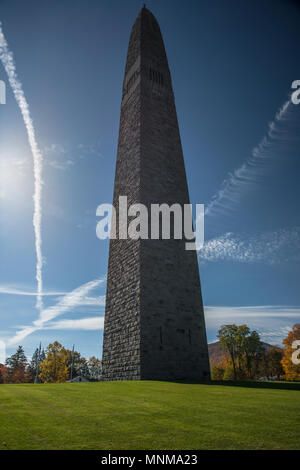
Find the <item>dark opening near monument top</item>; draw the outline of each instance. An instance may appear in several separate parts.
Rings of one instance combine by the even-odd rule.
[[[186,240],[171,239],[153,239],[111,239],[110,244],[103,346],[103,380],[201,380],[209,378],[209,366],[206,333],[196,251],[186,251],[185,246]],[[140,202],[150,209],[151,204],[189,204],[189,196],[171,78],[163,41],[158,23],[150,11],[143,7],[132,28],[128,50],[123,89],[113,204],[118,212],[119,196],[127,196],[129,206]]]

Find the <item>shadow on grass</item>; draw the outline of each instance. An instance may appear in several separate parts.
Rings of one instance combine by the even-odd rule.
[[[179,384],[184,384],[197,385],[201,384],[211,386],[209,385],[217,386],[222,385],[220,386],[237,387],[252,388],[269,389],[296,390],[300,390],[300,382],[281,382],[277,381],[273,382],[261,381],[263,382],[255,381],[200,381],[196,382],[188,381],[175,381]]]

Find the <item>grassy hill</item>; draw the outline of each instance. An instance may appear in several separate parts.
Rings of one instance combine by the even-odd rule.
[[[158,382],[110,382],[96,383],[37,385],[31,384],[9,385],[0,385],[0,449],[187,449],[300,449],[300,384],[265,383],[239,384],[189,384]]]

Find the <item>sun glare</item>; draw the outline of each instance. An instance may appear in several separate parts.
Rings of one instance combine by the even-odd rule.
[[[24,196],[28,191],[29,186],[32,185],[30,174],[28,170],[29,165],[28,162],[28,158],[17,156],[12,156],[12,154],[2,154],[0,157],[0,200],[2,203],[7,202],[15,202],[21,199],[24,199]]]

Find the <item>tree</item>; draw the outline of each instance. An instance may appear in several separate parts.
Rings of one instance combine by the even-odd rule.
[[[0,383],[4,384],[6,383],[10,383],[11,376],[10,371],[10,370],[6,365],[2,364],[0,366]]]
[[[226,368],[222,367],[221,362],[220,364],[214,365],[211,369],[211,379],[214,380],[223,380],[224,375],[225,371],[225,369]]]
[[[300,340],[300,324],[295,324],[292,329],[289,333],[287,337],[283,340],[284,350],[282,361],[281,361],[285,376],[286,380],[292,380],[290,381],[300,380],[300,365],[298,361],[300,354],[297,350],[299,351],[299,343],[294,343]]]
[[[5,365],[7,366],[2,371],[3,379],[4,383],[22,383],[30,381],[30,376],[27,368],[28,366],[27,359],[22,346],[19,346],[15,354],[8,358],[7,359]]]
[[[230,364],[226,367],[223,378],[224,381],[230,381],[234,380],[234,373],[233,366],[234,365]]]
[[[243,346],[245,357],[247,372],[249,379],[253,379],[255,375],[255,371],[256,371],[260,362],[264,355],[264,348],[259,336],[259,335],[255,330],[251,332],[249,329],[248,335],[244,336]]]
[[[90,377],[90,371],[88,365],[88,360],[87,362],[86,358],[82,357],[81,360],[80,373],[79,375],[85,378],[89,379]]]
[[[90,376],[90,373],[87,361],[84,357],[81,357],[81,354],[73,349],[72,351],[68,351],[68,359],[67,364],[69,372],[70,377],[74,378],[80,376],[87,378],[91,377]]]
[[[88,360],[88,364],[90,375],[90,377],[94,379],[95,380],[99,380],[101,376],[102,372],[102,361],[97,358],[93,356]]]
[[[274,347],[267,352],[265,358],[266,356],[267,367],[268,372],[267,376],[270,377],[279,377],[284,374],[283,373],[282,363],[281,362],[283,358],[283,353],[282,349],[276,348]]]
[[[4,364],[0,364],[0,384],[6,383],[5,382],[6,371],[7,367]]]
[[[29,367],[29,371],[32,383],[33,382],[34,382],[38,383],[39,379],[39,368],[40,364],[44,361],[46,357],[44,349],[41,349],[41,344],[38,349],[37,347],[32,357]]]
[[[224,380],[224,376],[227,375],[227,371],[229,368],[233,376],[233,368],[231,360],[227,357],[225,357],[211,368],[211,379],[214,380]]]
[[[13,371],[21,367],[24,368],[27,366],[27,359],[25,355],[24,350],[22,346],[19,346],[15,354],[14,354],[10,357],[6,359],[6,365],[12,369],[12,371]]]
[[[40,371],[39,378],[45,383],[56,383],[65,382],[69,377],[69,373],[67,364],[69,356],[69,352],[58,342],[56,340],[53,344],[49,344],[46,350],[46,357],[44,361],[40,364]]]
[[[247,325],[242,325],[238,326],[234,324],[232,325],[223,325],[218,332],[218,337],[224,351],[228,353],[231,359],[233,372],[233,378],[234,380],[246,378],[254,378],[255,372],[254,366],[256,365],[263,355],[264,348],[256,331],[251,331]],[[231,376],[232,375],[230,371],[226,375]]]
[[[220,328],[217,336],[219,339],[223,350],[229,353],[232,363],[233,367],[233,371],[234,379],[237,380],[237,364],[236,366],[237,358],[237,344],[238,326],[234,325],[224,325]]]

